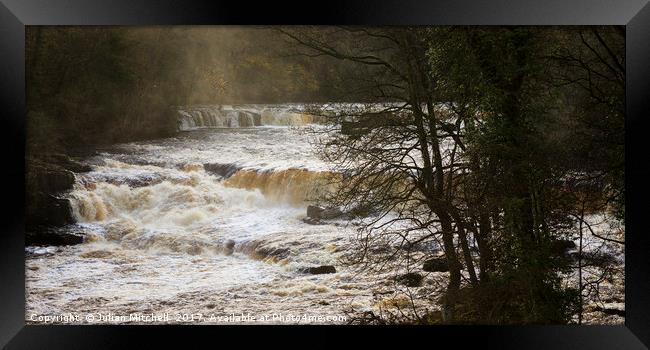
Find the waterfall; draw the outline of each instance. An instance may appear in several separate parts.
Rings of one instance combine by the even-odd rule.
[[[267,198],[276,201],[287,203],[294,206],[302,206],[307,201],[317,199],[323,195],[328,191],[332,191],[336,177],[335,173],[325,172],[316,172],[303,169],[289,169],[285,170],[264,171],[248,170],[238,170],[223,183],[227,187],[241,188],[250,190],[257,189]]]
[[[287,204],[296,207],[304,207],[306,200],[315,199],[331,189],[335,174],[328,172],[310,171],[303,169],[271,170],[263,171],[249,169],[245,170],[229,169],[229,165],[223,165],[218,169],[219,164],[187,164],[176,169],[159,169],[161,179],[140,187],[131,186],[126,178],[121,183],[91,182],[80,183],[70,195],[74,216],[78,222],[100,222],[123,218],[132,223],[165,227],[166,228],[199,224],[220,212],[237,208],[247,210],[258,206],[267,207],[270,203]],[[151,170],[158,167],[131,165],[116,162],[110,162],[100,171],[116,171],[117,166],[126,167],[138,170],[143,169]],[[217,169],[229,176],[222,176],[223,181],[215,181],[213,175]]]
[[[245,128],[263,126],[299,126],[317,122],[318,117],[303,112],[298,106],[282,105],[254,105],[238,106],[213,105],[209,106],[196,106],[180,107],[178,110],[178,124],[180,130],[189,130],[197,128]]]

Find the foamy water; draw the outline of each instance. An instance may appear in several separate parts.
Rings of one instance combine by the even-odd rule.
[[[439,309],[437,300],[445,288],[447,273],[417,271],[424,274],[424,286],[410,289],[396,284],[394,278],[405,270],[393,268],[382,273],[357,270],[342,263],[343,256],[357,235],[355,223],[335,220],[322,225],[309,225],[303,221],[309,201],[330,190],[329,179],[336,174],[313,153],[311,134],[303,126],[316,120],[294,106],[288,108],[251,106],[238,110],[204,106],[181,111],[182,132],[172,138],[116,145],[84,160],[93,166],[92,172],[77,175],[74,190],[68,193],[77,223],[67,229],[85,232],[84,244],[64,247],[27,247],[26,270],[26,321],[32,323],[49,323],[36,316],[81,315],[71,323],[147,323],[151,321],[124,319],[116,317],[134,314],[168,314],[169,318],[155,323],[279,323],[345,323],[367,311],[378,313],[387,309],[409,311],[411,296],[422,312]],[[613,280],[603,291],[615,302],[622,302],[623,282]],[[312,275],[301,272],[302,268],[333,264],[337,272],[332,274]],[[619,246],[605,247],[620,260],[618,279],[622,278],[623,254]],[[601,249],[602,241],[586,241],[585,249]],[[595,230],[607,228],[600,218],[590,218]],[[229,318],[241,314],[259,317],[255,321]],[[605,323],[620,323],[621,318],[613,318]],[[599,314],[587,315],[599,323]],[[89,314],[96,315],[91,321],[84,317]],[[53,323],[70,323],[57,318]],[[264,314],[272,318],[259,321]]]
[[[327,188],[328,168],[313,153],[308,135],[300,127],[270,126],[239,128],[214,128],[186,131],[173,138],[117,145],[88,160],[94,171],[77,175],[76,187],[69,195],[77,222],[75,229],[86,232],[85,243],[76,246],[27,249],[27,321],[34,322],[31,315],[55,315],[72,312],[81,314],[94,313],[112,314],[151,313],[226,315],[234,313],[328,316],[336,317],[325,321],[281,319],[263,321],[270,323],[346,323],[345,313],[377,310],[377,292],[393,288],[392,276],[361,273],[340,263],[341,254],[357,233],[355,227],[343,221],[334,221],[324,225],[310,225],[303,222],[308,201]],[[300,268],[332,264],[337,270],[335,274],[316,275],[304,274]],[[200,322],[221,323],[204,317]],[[421,293],[429,293],[433,285],[428,285]]]

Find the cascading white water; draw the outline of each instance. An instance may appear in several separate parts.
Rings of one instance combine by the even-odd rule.
[[[245,111],[224,110],[220,106],[202,107],[179,109],[179,127],[182,131],[200,127],[247,127],[260,126],[259,119],[259,115],[251,112]]]
[[[94,166],[91,172],[77,175],[74,191],[68,194],[77,222],[69,230],[82,231],[87,235],[83,244],[66,247],[28,247],[26,260],[27,322],[30,315],[54,315],[72,312],[93,312],[121,314],[152,312],[225,315],[231,313],[337,315],[398,307],[410,307],[410,299],[403,297],[393,298],[395,275],[405,271],[395,270],[377,274],[355,271],[339,261],[356,233],[356,227],[342,220],[314,226],[304,222],[308,200],[330,190],[328,183],[335,176],[313,152],[309,133],[301,132],[299,126],[320,121],[300,106],[247,105],[243,106],[192,106],[179,109],[179,127],[186,131],[173,138],[116,145],[87,161]],[[428,274],[418,300],[428,307],[427,297],[434,295],[446,281],[445,272]],[[336,265],[336,274],[311,275],[300,272],[302,267]],[[336,105],[323,107],[326,112],[336,112]]]
[[[152,310],[163,312],[204,313],[302,313],[339,316],[353,299],[354,307],[363,311],[373,306],[372,286],[379,280],[375,277],[359,277],[338,262],[342,249],[354,236],[354,229],[336,221],[323,225],[311,225],[303,222],[309,198],[327,187],[328,167],[313,154],[308,134],[289,127],[245,128],[257,122],[250,106],[240,110],[214,110],[204,107],[188,108],[180,113],[187,129],[210,125],[219,128],[201,128],[167,139],[118,145],[92,159],[93,171],[77,175],[76,187],[69,195],[77,221],[76,229],[86,232],[85,243],[75,246],[34,250],[27,260],[27,314],[49,314],[90,310],[97,312],[125,313]],[[295,125],[306,121],[302,117],[268,113],[259,113],[259,121],[281,125]],[[338,273],[326,275],[311,275],[300,272],[301,267],[335,265]]]
[[[73,212],[78,222],[85,224],[97,224],[108,228],[102,238],[123,243],[126,235],[130,247],[146,248],[150,247],[167,248],[172,251],[184,250],[195,254],[205,250],[209,252],[221,252],[223,241],[243,242],[272,233],[290,218],[298,219],[304,214],[307,196],[318,191],[327,173],[304,170],[284,170],[272,171],[238,170],[227,178],[206,171],[202,165],[191,163],[172,168],[167,168],[148,165],[135,165],[107,159],[106,165],[98,167],[94,172],[81,177],[82,181],[70,195]],[[112,174],[112,182],[103,181],[106,173]],[[115,173],[120,173],[121,180],[115,180]],[[152,172],[158,173],[157,177],[150,176]],[[247,219],[237,222],[243,216]],[[175,239],[169,240],[171,234]]]
[[[304,106],[300,105],[257,105],[235,106],[214,105],[210,106],[198,106],[180,107],[178,111],[179,115],[179,130],[190,130],[198,128],[223,127],[228,128],[270,126],[300,126],[316,122],[318,118],[306,112]]]

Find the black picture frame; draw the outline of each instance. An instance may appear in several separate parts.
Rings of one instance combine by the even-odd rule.
[[[650,138],[646,136],[650,106],[650,7],[647,0],[564,0],[422,1],[412,0],[390,1],[310,1],[299,4],[267,2],[258,4],[240,1],[99,0],[0,0],[0,68],[2,135],[0,139],[4,178],[2,195],[3,203],[0,238],[0,345],[8,349],[133,347],[175,340],[190,341],[205,337],[212,346],[225,344],[224,339],[246,343],[256,340],[263,344],[293,346],[298,333],[320,344],[341,345],[348,342],[330,332],[344,332],[363,341],[366,346],[383,343],[388,337],[401,341],[420,340],[434,344],[475,342],[491,348],[508,349],[646,349],[650,346],[650,246],[650,236],[644,226],[649,188],[650,168],[646,151]],[[25,134],[25,72],[24,37],[26,25],[174,25],[179,24],[351,24],[376,25],[624,25],[626,29],[626,241],[626,317],[624,326],[499,326],[357,327],[323,326],[234,327],[142,326],[43,326],[25,325],[24,205]],[[400,331],[399,338],[391,335],[395,329]]]

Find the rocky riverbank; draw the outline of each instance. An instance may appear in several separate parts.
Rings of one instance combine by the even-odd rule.
[[[26,230],[25,241],[26,245],[64,245],[77,244],[83,242],[83,236],[60,228],[75,223],[70,202],[64,195],[73,189],[75,181],[75,173],[81,173],[90,171],[91,167],[63,154],[49,154],[34,158],[27,158],[26,181]]]

